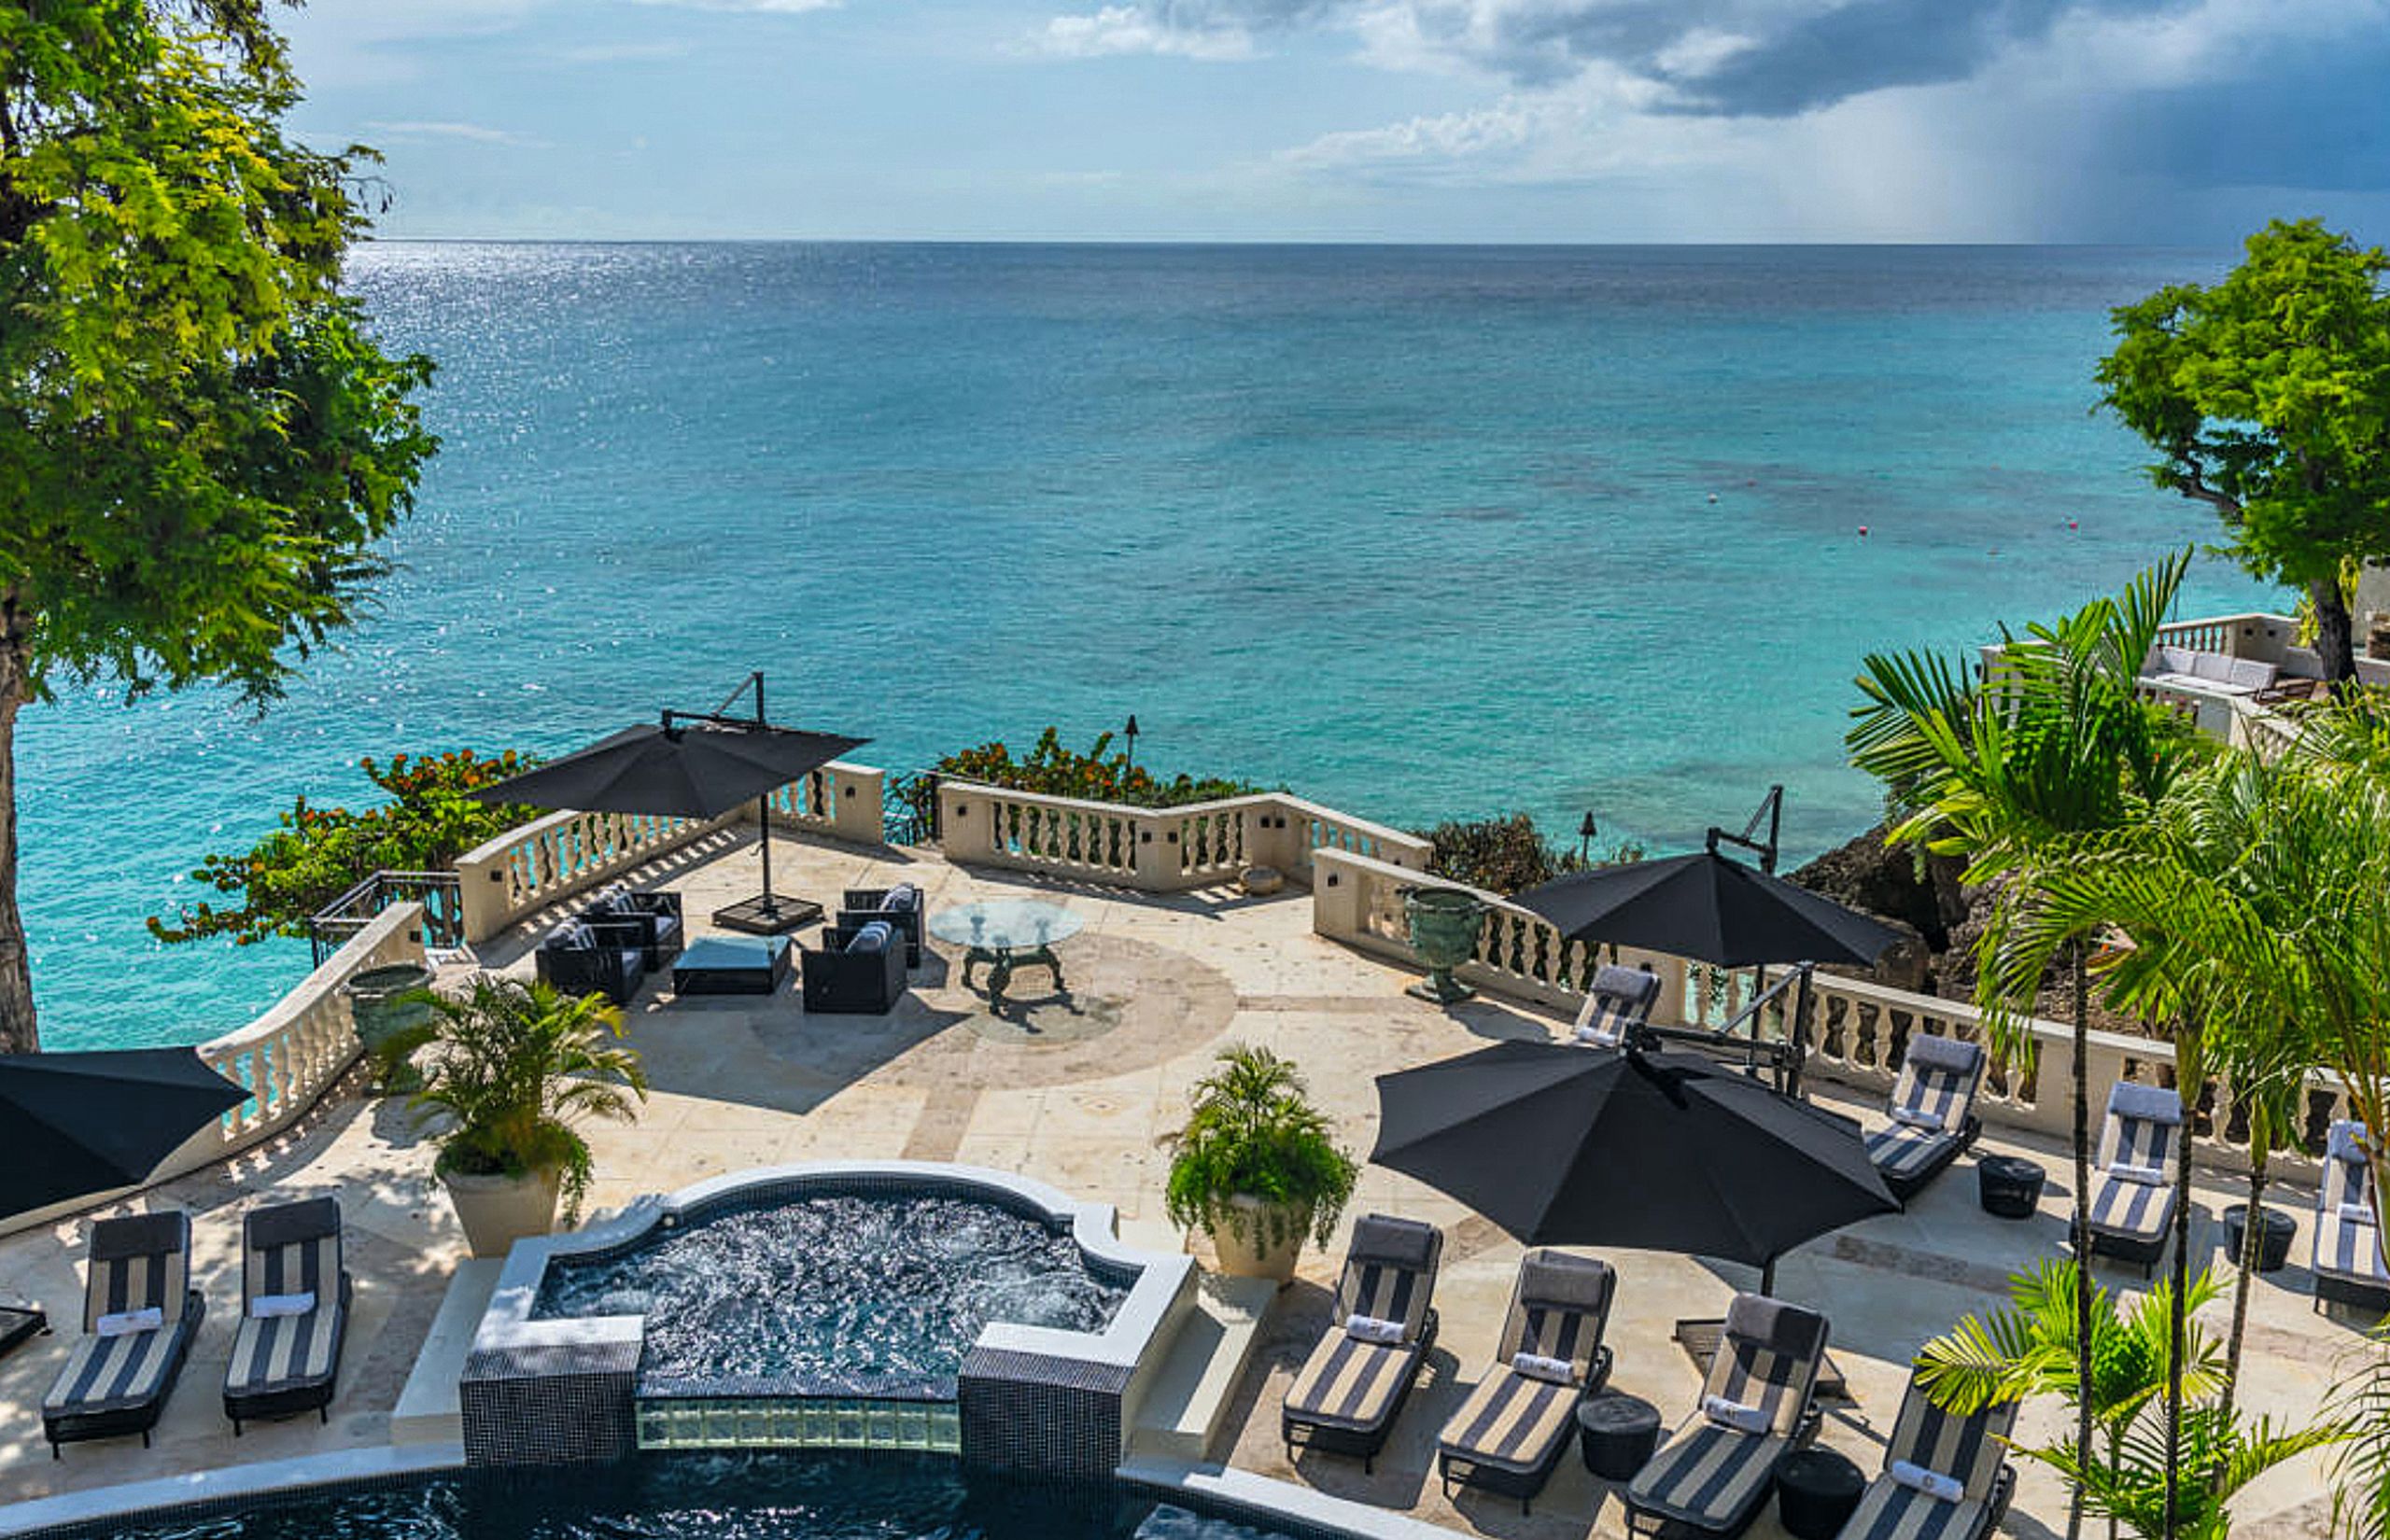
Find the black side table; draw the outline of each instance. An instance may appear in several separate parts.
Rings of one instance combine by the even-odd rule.
[[[1783,1528],[1797,1540],[1834,1540],[1857,1508],[1866,1485],[1859,1466],[1834,1450],[1813,1447],[1790,1454],[1779,1463],[1776,1476],[1779,1519]]]
[[[1577,1410],[1582,1459],[1589,1473],[1615,1483],[1630,1480],[1657,1449],[1662,1425],[1658,1407],[1646,1400],[1622,1393],[1607,1392],[1581,1401]]]
[[[2258,1272],[2272,1273],[2286,1266],[2296,1233],[2295,1223],[2289,1215],[2270,1209],[2261,1209],[2262,1234]],[[2227,1229],[2227,1259],[2237,1267],[2242,1259],[2247,1214],[2247,1204],[2236,1204],[2224,1209],[2221,1215]]]
[[[2045,1171],[2035,1163],[2017,1157],[1989,1155],[1976,1159],[1980,1205],[1984,1211],[2001,1217],[2018,1219],[2030,1217],[2035,1212],[2045,1182]]]

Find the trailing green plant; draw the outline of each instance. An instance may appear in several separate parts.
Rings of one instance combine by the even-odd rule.
[[[1258,1045],[1234,1045],[1217,1054],[1218,1068],[1194,1086],[1190,1114],[1182,1129],[1163,1141],[1174,1151],[1164,1196],[1167,1212],[1179,1226],[1248,1238],[1248,1225],[1265,1250],[1308,1233],[1316,1244],[1327,1245],[1354,1190],[1359,1164],[1334,1141],[1328,1118],[1311,1101],[1295,1064]],[[1238,1197],[1259,1200],[1258,1211],[1234,1203]]]
[[[631,1122],[647,1095],[647,1078],[638,1052],[619,1042],[625,1033],[621,1013],[601,995],[572,996],[541,980],[530,983],[479,973],[457,996],[425,991],[419,996],[434,1012],[429,1023],[393,1037],[392,1045],[418,1051],[423,1081],[407,1104],[419,1124],[439,1124],[436,1170],[443,1175],[518,1178],[551,1169],[559,1172],[566,1222],[574,1221],[592,1180],[593,1155],[577,1125],[588,1121]]]
[[[1418,834],[1430,843],[1429,873],[1469,887],[1504,895],[1520,892],[1566,875],[1594,867],[1626,863],[1643,860],[1643,847],[1631,842],[1616,845],[1597,860],[1546,840],[1529,813],[1518,812],[1506,817],[1446,821]]]
[[[190,877],[221,894],[238,895],[239,906],[219,908],[204,901],[184,906],[175,924],[153,916],[146,921],[153,936],[171,945],[226,935],[240,946],[279,936],[304,936],[308,919],[356,883],[377,871],[438,871],[494,837],[538,816],[540,810],[522,804],[490,805],[474,800],[466,793],[516,775],[538,762],[511,749],[490,758],[457,750],[435,755],[397,754],[385,766],[370,757],[359,762],[364,774],[391,799],[361,812],[313,805],[303,794],[277,821],[277,827],[242,855],[208,854]]]

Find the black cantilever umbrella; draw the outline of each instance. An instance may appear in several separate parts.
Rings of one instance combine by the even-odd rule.
[[[1846,1223],[1900,1209],[1866,1155],[1857,1125],[1698,1057],[1517,1041],[1377,1078],[1383,1121],[1372,1161],[1419,1179],[1469,1205],[1528,1245],[1604,1245],[1714,1256],[1762,1267],[1765,1293],[1778,1255]]]
[[[1800,962],[1871,964],[1900,938],[1889,927],[1783,879],[1712,850],[1571,874],[1518,895],[1511,901],[1547,918],[1570,939],[1638,946],[1730,968]]]
[[[760,720],[760,679],[758,683],[758,720],[665,711],[659,722],[623,729],[593,745],[471,793],[479,800],[588,811],[714,818],[802,777],[869,740],[772,726]],[[820,913],[818,904],[778,902],[770,889],[770,818],[761,819],[762,894],[715,917],[749,929],[783,930],[782,912],[797,922]],[[752,919],[733,918],[734,912],[753,911]]]
[[[0,1166],[0,1215],[13,1215],[143,1181],[205,1124],[248,1098],[249,1092],[205,1064],[192,1048],[0,1055],[0,1114],[8,1131]]]

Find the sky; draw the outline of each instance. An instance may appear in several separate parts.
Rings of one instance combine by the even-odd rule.
[[[311,144],[368,143],[387,157],[380,233],[399,237],[1535,242],[2059,242],[2217,246],[2274,217],[2317,215],[2369,242],[2390,242],[2390,0],[316,0],[283,19],[309,94],[292,122]]]

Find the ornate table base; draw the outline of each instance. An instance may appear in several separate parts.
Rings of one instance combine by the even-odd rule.
[[[988,982],[990,1002],[991,1006],[1001,1003],[1016,968],[1021,966],[1041,966],[1051,972],[1054,987],[1059,991],[1065,987],[1062,970],[1049,945],[1040,945],[1028,947],[971,947],[967,950],[962,971],[962,983],[966,989],[971,987],[971,971],[974,965],[984,962],[991,965]]]

